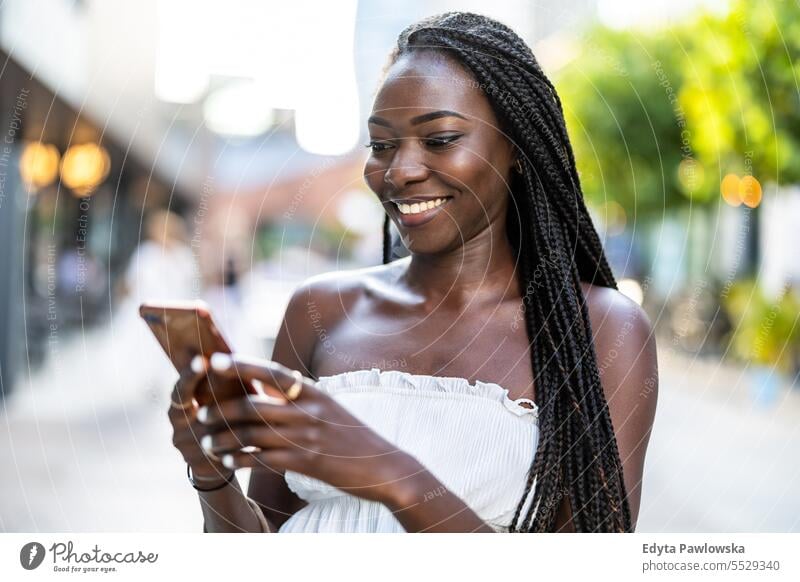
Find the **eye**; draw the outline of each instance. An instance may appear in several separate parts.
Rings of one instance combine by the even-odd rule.
[[[386,141],[376,140],[372,140],[364,146],[370,148],[373,154],[377,154],[382,153],[392,147],[392,144]]]
[[[432,137],[427,138],[423,140],[426,146],[436,149],[442,149],[456,142],[460,138],[462,137],[462,134],[451,134],[453,135],[448,135]]]

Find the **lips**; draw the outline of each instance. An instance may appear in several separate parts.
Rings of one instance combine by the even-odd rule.
[[[442,195],[437,196],[421,197],[412,197],[404,198],[390,199],[391,202],[398,203],[406,203],[410,204],[423,202],[434,201],[440,198],[452,198],[452,196]]]

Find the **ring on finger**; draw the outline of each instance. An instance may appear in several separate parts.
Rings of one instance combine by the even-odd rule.
[[[301,393],[303,387],[302,378],[302,374],[296,370],[292,370],[292,375],[294,376],[295,380],[291,387],[286,391],[286,396],[288,400],[292,401],[297,399]]]
[[[184,403],[178,403],[170,398],[170,403],[171,407],[181,410],[186,410],[193,407],[195,405],[195,401],[192,397],[188,402]]]

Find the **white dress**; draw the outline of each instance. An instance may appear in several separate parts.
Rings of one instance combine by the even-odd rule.
[[[458,495],[471,509],[496,531],[507,532],[525,488],[528,472],[535,454],[538,437],[538,409],[532,399],[509,399],[508,390],[497,384],[478,381],[472,386],[463,378],[422,375],[372,368],[319,377],[317,388],[329,394],[365,424],[400,449],[412,455],[451,491]],[[280,528],[279,532],[405,532],[404,528],[385,505],[351,495],[324,482],[293,471],[285,471],[287,486],[309,504],[292,515]],[[533,486],[522,509],[526,511],[533,499]]]

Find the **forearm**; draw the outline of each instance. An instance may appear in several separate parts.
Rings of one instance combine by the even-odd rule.
[[[197,491],[204,518],[204,532],[217,533],[272,533],[277,531],[277,527],[263,515],[262,511],[255,502],[247,497],[242,490],[237,479],[233,479],[231,483],[219,490],[207,492]]]
[[[476,532],[495,533],[494,529],[486,523],[454,493],[448,489],[431,473],[417,463],[417,468],[404,474],[412,476],[396,481],[387,495],[386,505],[407,532],[458,532],[463,533]]]

